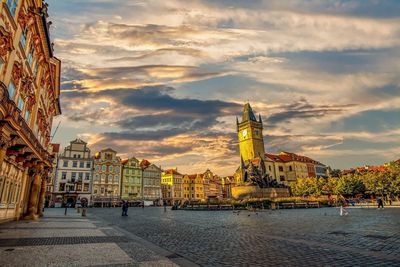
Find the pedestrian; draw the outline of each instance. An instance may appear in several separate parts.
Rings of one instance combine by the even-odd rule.
[[[345,198],[341,195],[340,195],[338,200],[340,201],[340,216],[346,215],[345,216],[349,214],[347,210],[343,207],[346,207],[347,206],[347,202]]]
[[[383,203],[383,201],[381,197],[380,196],[377,200],[378,205],[378,209],[382,208],[383,209],[384,208]]]
[[[127,215],[129,205],[127,201],[123,201],[122,204],[122,216],[128,216],[128,213]]]
[[[167,204],[166,200],[163,200],[164,212],[166,212]]]

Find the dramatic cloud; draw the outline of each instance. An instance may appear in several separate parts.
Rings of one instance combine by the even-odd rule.
[[[240,116],[242,106],[247,100],[263,118],[266,150],[272,152],[287,150],[304,154],[337,168],[344,168],[367,164],[380,164],[398,157],[400,151],[397,137],[399,133],[400,79],[400,4],[396,1],[355,0],[351,1],[332,0],[250,1],[130,1],[116,0],[64,1],[48,0],[50,16],[53,21],[51,33],[55,40],[55,53],[63,62],[61,99],[63,115],[54,122],[63,121],[54,141],[64,145],[78,135],[88,141],[94,151],[108,146],[116,149],[122,157],[133,156],[149,159],[165,167],[178,166],[182,172],[198,172],[210,168],[223,175],[232,174],[239,163],[235,116]]]

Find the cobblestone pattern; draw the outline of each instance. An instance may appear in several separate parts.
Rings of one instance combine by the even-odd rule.
[[[383,211],[379,211],[372,209],[350,209],[350,216],[340,217],[337,209],[311,209],[258,212],[259,213],[246,212],[234,213],[230,211],[215,212],[197,211],[169,211],[164,213],[162,209],[154,208],[130,208],[128,218],[121,218],[119,209],[95,209],[89,210],[105,221],[97,223],[104,226],[114,224],[143,238],[192,261],[204,266],[400,266],[400,209],[387,209]]]
[[[71,237],[52,237],[30,238],[12,238],[0,239],[0,247],[10,247],[31,246],[35,246],[58,245],[80,244],[95,243],[112,243],[127,242],[130,240],[121,236],[75,236]]]

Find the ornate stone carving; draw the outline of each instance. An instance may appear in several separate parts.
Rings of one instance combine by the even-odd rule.
[[[15,61],[13,66],[12,73],[12,79],[16,87],[18,85],[20,80],[22,77],[22,66],[20,62],[16,61]]]
[[[28,97],[26,101],[27,109],[30,112],[32,112],[33,108],[36,103],[36,99],[34,95],[32,95]]]
[[[24,29],[27,25],[28,27],[31,26],[34,22],[34,13],[30,11],[26,12],[25,12],[23,8],[21,8],[18,15],[18,19],[17,20],[21,27],[22,28]]]
[[[4,27],[0,26],[0,56],[4,58],[8,55],[7,54],[13,50],[12,36],[9,32],[4,29]]]
[[[33,83],[34,83],[34,79],[31,77],[26,75],[22,78],[21,93],[22,96],[24,100],[28,97],[34,94]]]

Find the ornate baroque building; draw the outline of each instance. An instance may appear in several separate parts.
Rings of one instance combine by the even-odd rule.
[[[52,168],[52,156],[48,151],[53,117],[61,113],[59,100],[60,74],[60,61],[54,56],[49,34],[49,22],[47,22],[47,5],[41,0],[9,0],[0,2],[0,221],[18,219],[24,215],[28,218],[36,218],[42,214],[42,210],[46,188],[46,179]]]
[[[121,191],[121,198],[124,200],[141,200],[142,173],[142,169],[140,168],[139,161],[135,157],[131,157],[133,158],[126,159],[122,161],[122,168]]]
[[[121,166],[121,159],[115,155],[118,153],[110,148],[99,151],[94,158],[94,167],[93,190],[93,198],[94,202],[101,202],[108,201],[115,202],[119,201],[120,197]]]
[[[80,139],[77,139],[70,142],[70,145],[65,148],[63,153],[58,158],[56,175],[55,176],[53,198],[57,206],[59,206],[63,203],[75,204],[77,200],[81,200],[85,199],[87,203],[91,203],[92,172],[93,164],[93,159],[91,156],[91,152],[86,143]]]

